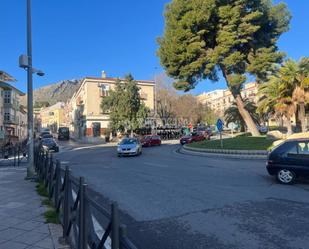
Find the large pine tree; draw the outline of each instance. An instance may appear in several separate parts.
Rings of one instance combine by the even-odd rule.
[[[234,96],[238,109],[252,135],[260,135],[252,118],[246,109],[240,93],[243,84],[249,75],[255,76],[257,81],[264,80],[273,69],[275,63],[280,63],[285,54],[279,52],[276,43],[281,34],[288,30],[290,15],[285,4],[272,5],[272,0],[174,0],[166,6],[165,17],[166,22],[164,36],[158,40],[160,46],[158,52],[162,64],[168,75],[176,80],[174,87],[187,91],[194,88],[199,81],[207,79],[214,81],[219,79],[218,73],[221,72],[226,81],[228,87]]]

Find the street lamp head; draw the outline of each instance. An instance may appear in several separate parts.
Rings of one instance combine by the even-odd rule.
[[[39,76],[44,76],[45,74],[43,71],[39,70],[35,73]]]

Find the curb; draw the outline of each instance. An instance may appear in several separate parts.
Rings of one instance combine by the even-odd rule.
[[[263,150],[232,150],[212,149],[191,148],[185,145],[177,151],[180,153],[190,155],[206,156],[211,157],[222,157],[240,159],[257,159],[266,160],[267,158],[268,152]]]
[[[70,249],[70,246],[68,244],[64,244],[60,243],[60,241],[62,237],[62,226],[60,224],[56,224],[48,223],[48,225],[50,233],[53,243],[54,249]]]

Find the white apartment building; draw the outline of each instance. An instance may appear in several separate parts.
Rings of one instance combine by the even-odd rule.
[[[234,97],[228,89],[219,89],[217,90],[212,91],[208,92],[205,92],[197,96],[197,98],[200,103],[208,105],[209,107],[215,111],[216,111],[219,116],[223,117],[224,113],[224,111],[232,105],[234,101]],[[245,84],[243,89],[241,92],[242,96],[244,99],[248,99],[255,103],[256,103],[258,99],[257,98],[258,87],[257,83],[253,82]]]

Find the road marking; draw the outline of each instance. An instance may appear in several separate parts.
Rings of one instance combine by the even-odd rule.
[[[166,168],[170,166],[167,165],[154,163],[146,162],[143,163],[150,166],[161,167]]]

